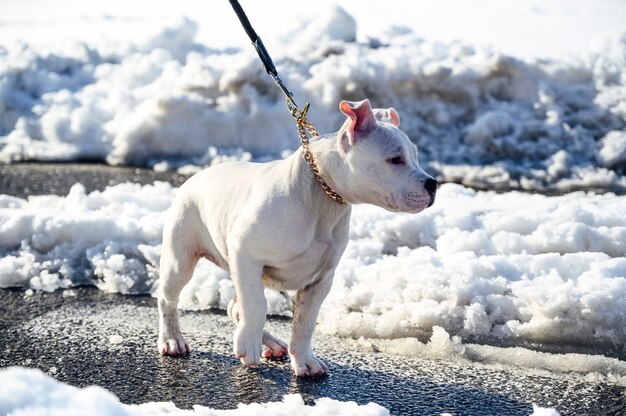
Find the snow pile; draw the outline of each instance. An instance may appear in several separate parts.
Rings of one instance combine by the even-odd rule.
[[[154,247],[161,241],[163,214],[171,203],[175,191],[169,184],[159,183],[147,187],[131,184],[120,185],[86,195],[82,185],[75,185],[66,197],[50,196],[31,197],[28,201],[0,195],[0,287],[25,286],[38,290],[51,291],[76,285],[95,283],[101,290],[123,293],[144,293],[150,290],[156,277],[154,270],[145,266],[148,262],[146,256],[154,255]]]
[[[444,44],[426,41],[405,28],[390,28],[387,33],[368,42],[356,42],[357,22],[340,8],[326,9],[294,33],[287,32],[273,44],[272,52],[282,76],[300,102],[312,102],[311,119],[322,133],[337,130],[343,118],[337,109],[339,100],[370,98],[375,106],[398,108],[404,129],[420,146],[425,166],[443,179],[479,186],[549,190],[594,189],[625,190],[626,70],[626,36],[615,38],[579,58],[559,61],[525,61],[458,42]],[[217,163],[226,158],[267,160],[284,156],[298,145],[292,120],[285,110],[282,95],[263,70],[252,48],[219,50],[194,42],[199,25],[188,19],[180,19],[151,38],[132,43],[107,45],[78,43],[44,47],[13,43],[0,46],[0,161],[100,159],[112,164],[146,164],[166,168]]]
[[[161,415],[182,416],[188,415],[219,416],[253,415],[257,416],[326,415],[346,415],[381,416],[390,415],[388,410],[374,403],[359,405],[354,402],[344,402],[326,398],[317,399],[314,406],[307,406],[299,394],[286,395],[282,402],[241,404],[234,410],[217,410],[197,405],[191,410],[180,410],[172,403],[158,403],[154,402],[137,405],[123,405],[114,394],[101,387],[93,386],[80,389],[57,381],[38,370],[17,367],[0,370],[3,382],[0,386],[0,414],[16,416],[39,415],[79,415],[106,416],[157,416]]]
[[[556,197],[518,193],[479,192],[448,183],[440,188],[436,205],[417,215],[391,213],[372,206],[354,206],[349,244],[337,269],[334,285],[321,311],[319,329],[329,334],[358,338],[428,338],[433,331],[451,353],[463,347],[453,336],[479,340],[489,338],[538,341],[547,343],[606,344],[621,346],[626,338],[626,209],[626,196],[575,193]],[[108,292],[131,293],[156,293],[163,215],[177,191],[167,183],[142,186],[127,183],[86,195],[82,186],[77,184],[66,197],[44,196],[22,199],[0,196],[0,287],[21,287],[47,291],[90,283]],[[188,309],[226,308],[235,290],[227,273],[203,259],[181,295],[181,307]],[[267,289],[269,314],[291,315],[292,296]]]
[[[516,193],[500,194],[472,191],[456,185],[447,185],[439,188],[437,204],[417,216],[392,214],[371,206],[358,207],[353,216],[350,241],[337,271],[333,288],[321,312],[320,328],[327,333],[345,336],[380,338],[424,337],[435,325],[461,337],[521,339],[550,343],[569,342],[580,344],[612,343],[621,347],[626,337],[626,231],[626,197],[577,193],[554,197]]]

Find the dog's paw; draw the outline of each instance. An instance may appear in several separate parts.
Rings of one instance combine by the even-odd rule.
[[[190,354],[190,348],[181,335],[176,337],[169,337],[171,338],[160,337],[158,343],[158,350],[161,355],[168,356],[182,356]]]
[[[259,367],[262,348],[262,334],[257,334],[238,327],[234,335],[234,348],[233,348],[235,356],[245,365],[249,367]]]
[[[307,377],[322,376],[328,374],[329,370],[322,360],[318,359],[312,352],[301,356],[290,354],[291,362],[291,366],[295,374],[299,377]]]
[[[264,331],[262,341],[263,347],[262,357],[267,358],[279,359],[285,357],[288,351],[288,347],[286,343],[279,339],[274,337],[268,332]]]

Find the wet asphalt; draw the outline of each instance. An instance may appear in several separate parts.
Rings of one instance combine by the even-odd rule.
[[[79,386],[96,384],[111,390],[125,403],[142,403],[150,401],[173,401],[179,408],[190,408],[195,404],[223,409],[236,407],[238,403],[278,401],[286,394],[300,393],[309,404],[320,397],[354,401],[363,404],[373,401],[388,408],[394,415],[436,415],[446,411],[455,415],[526,415],[532,412],[532,403],[556,407],[564,414],[598,415],[623,414],[626,402],[624,388],[604,383],[589,383],[574,375],[538,372],[512,367],[490,366],[463,360],[452,361],[400,356],[348,348],[342,340],[318,334],[315,343],[315,351],[330,366],[331,376],[312,379],[298,379],[291,374],[288,361],[266,361],[256,370],[242,367],[231,352],[233,326],[224,313],[218,311],[182,312],[182,328],[193,350],[188,358],[164,358],[156,352],[157,316],[155,300],[149,297],[106,294],[94,288],[80,288],[70,292],[38,293],[28,297],[23,291],[0,290],[0,332],[0,366],[20,365],[39,368],[61,381]],[[269,329],[284,340],[288,337],[290,323],[287,319],[270,318]],[[120,344],[112,344],[109,338],[117,334],[124,339]]]
[[[147,184],[157,181],[164,181],[176,186],[182,185],[188,177],[174,172],[158,172],[149,169],[132,167],[115,167],[100,163],[20,163],[18,164],[0,164],[0,194],[6,194],[23,198],[33,195],[43,195],[47,194],[66,195],[74,183],[83,183],[87,192],[102,190],[109,186],[127,182]]]
[[[585,381],[580,375],[535,370],[503,365],[487,365],[462,359],[438,359],[400,356],[354,348],[354,344],[339,338],[316,334],[314,350],[330,366],[331,376],[311,379],[298,379],[292,375],[288,361],[267,361],[258,369],[245,369],[232,354],[232,333],[235,328],[222,311],[181,312],[181,326],[193,351],[188,358],[163,358],[156,351],[157,317],[155,300],[147,296],[126,296],[104,293],[91,286],[51,293],[37,292],[30,296],[20,290],[0,290],[0,367],[18,365],[39,368],[59,380],[76,386],[99,385],[115,393],[123,403],[135,404],[153,401],[171,401],[181,408],[190,408],[196,404],[221,409],[235,408],[238,403],[278,401],[286,394],[299,393],[309,403],[320,397],[354,401],[363,404],[373,401],[387,408],[395,415],[436,415],[446,412],[456,415],[529,415],[532,411],[532,403],[556,408],[564,415],[626,415],[626,388],[606,382]],[[162,179],[178,186],[185,180],[185,176],[132,168],[112,168],[105,165],[61,164],[24,164],[20,165],[0,165],[0,193],[24,197],[29,195],[54,193],[65,194],[74,182],[82,182],[88,191],[127,181],[147,183]],[[290,324],[288,319],[269,317],[268,326],[275,335],[288,340]],[[124,341],[118,344],[110,342],[113,335],[120,335]]]

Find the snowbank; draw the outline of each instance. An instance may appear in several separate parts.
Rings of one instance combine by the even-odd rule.
[[[622,346],[626,335],[626,206],[626,197],[578,192],[556,197],[518,193],[479,192],[448,183],[440,188],[436,205],[417,215],[394,214],[372,206],[354,206],[349,244],[336,272],[334,286],[320,313],[319,329],[325,333],[356,338],[428,338],[435,327],[465,339],[493,339]],[[94,284],[104,291],[124,293],[155,293],[163,216],[177,190],[167,183],[148,185],[122,184],[86,195],[81,185],[75,185],[67,196],[37,196],[26,200],[0,195],[0,287],[19,287],[49,291],[81,284]],[[226,272],[202,260],[181,296],[181,307],[188,309],[226,308],[235,290]],[[291,315],[292,298],[270,290],[266,291],[270,314]]]
[[[139,405],[123,405],[114,394],[101,387],[93,386],[80,389],[57,381],[39,370],[19,367],[13,367],[0,370],[3,382],[0,386],[0,414],[16,416],[79,415],[104,416],[158,416],[162,415],[175,416],[191,416],[195,415],[212,416],[224,416],[251,415],[258,416],[325,415],[346,415],[381,416],[390,415],[388,410],[374,403],[359,405],[354,402],[344,402],[326,398],[317,399],[314,406],[307,406],[299,394],[286,395],[282,402],[241,404],[235,410],[217,410],[202,406],[195,405],[193,410],[180,410],[172,402],[164,403],[151,402]]]
[[[321,132],[336,131],[343,117],[337,109],[339,100],[368,98],[378,107],[394,106],[402,117],[402,127],[420,147],[425,167],[441,179],[484,187],[569,191],[573,189],[626,190],[624,136],[626,128],[626,36],[614,38],[574,60],[526,61],[458,42],[442,43],[425,41],[406,28],[390,28],[387,33],[368,42],[356,43],[357,22],[340,8],[325,9],[295,33],[286,33],[273,44],[272,52],[281,74],[300,102],[312,102],[311,118]],[[219,50],[195,42],[198,24],[183,18],[148,39],[110,44],[76,42],[44,47],[14,42],[0,46],[0,161],[100,159],[112,164],[147,164],[169,169],[191,164],[205,166],[229,158],[266,160],[282,157],[298,145],[293,123],[286,111],[281,94],[263,70],[252,48]]]
[[[27,201],[8,196],[0,196],[0,279],[2,287],[29,285],[32,289],[50,291],[75,285],[95,283],[103,290],[124,293],[136,293],[149,291],[154,280],[152,270],[147,270],[145,252],[154,252],[153,248],[161,239],[163,214],[170,204],[175,192],[169,184],[159,183],[152,186],[144,187],[128,184],[111,187],[102,193],[96,192],[86,196],[82,185],[74,185],[67,197],[47,196],[32,197]]]
[[[600,341],[622,346],[625,338],[623,309],[626,305],[626,197],[577,193],[554,197],[516,193],[498,194],[473,191],[454,185],[440,187],[437,204],[417,216],[392,214],[370,206],[359,207],[353,216],[350,242],[337,272],[333,289],[321,313],[321,329],[327,333],[356,337],[394,338],[422,336],[434,326],[440,326],[453,335],[523,339],[544,342],[594,343]]]

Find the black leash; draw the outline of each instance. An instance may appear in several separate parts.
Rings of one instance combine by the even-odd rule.
[[[279,76],[275,66],[270,56],[261,39],[253,28],[243,9],[237,0],[229,0],[230,3],[256,50],[258,55],[262,62],[267,73],[272,76],[275,82],[284,93],[288,101],[288,108],[291,113],[295,117],[301,113],[293,98],[293,94],[289,91]]]
[[[319,135],[316,129],[306,118],[310,105],[307,102],[301,111],[293,99],[293,94],[288,90],[279,76],[274,64],[262,41],[251,25],[238,0],[229,0],[242,25],[252,42],[264,66],[266,71],[274,80],[286,96],[286,102],[287,108],[291,115],[296,120],[298,132],[303,149],[303,157],[309,164],[317,180],[326,194],[338,204],[344,204],[343,198],[331,188],[322,177],[314,155],[309,148],[310,138],[318,137]]]

